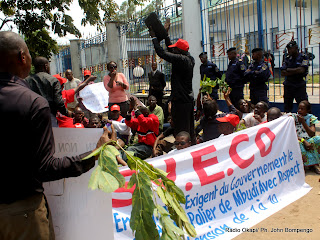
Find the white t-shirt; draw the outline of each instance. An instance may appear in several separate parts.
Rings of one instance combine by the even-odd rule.
[[[65,84],[64,88],[65,90],[74,89],[81,83],[81,80],[77,79],[78,78],[73,78],[73,80],[71,81],[68,80]],[[69,103],[66,105],[70,108],[74,108],[76,107],[78,102],[75,94],[74,98],[74,102]]]
[[[247,128],[252,127],[258,125],[262,122],[266,121],[267,119],[267,114],[265,113],[264,117],[263,117],[261,122],[260,122],[254,118],[254,113],[250,113],[246,115],[244,119],[245,123],[245,125]]]

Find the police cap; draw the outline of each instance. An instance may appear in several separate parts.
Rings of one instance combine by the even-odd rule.
[[[207,55],[207,52],[203,52],[199,54],[199,58],[203,56],[203,55]]]
[[[228,49],[227,52],[228,53],[232,51],[236,51],[236,48],[234,47],[232,47]]]
[[[291,41],[286,45],[286,49],[287,47],[288,49],[292,47],[297,47],[298,46],[296,41]]]

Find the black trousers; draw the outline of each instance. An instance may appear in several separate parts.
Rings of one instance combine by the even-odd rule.
[[[239,101],[240,99],[244,99],[244,97],[243,88],[232,88],[232,90],[229,97],[230,97],[230,99],[233,105],[237,108],[239,107]]]
[[[190,134],[192,143],[195,144],[195,140],[194,121],[194,107],[193,102],[188,103],[183,103],[172,101],[172,107],[171,111],[172,115],[172,119],[174,126],[174,136],[176,136],[179,132],[184,131],[188,132]]]
[[[210,95],[211,98],[215,100],[218,100],[219,98],[218,91],[219,90],[214,88],[213,87],[212,92]]]
[[[301,101],[305,100],[308,100],[308,96],[306,90],[306,86],[298,87],[290,86],[286,86],[285,84],[284,89],[284,111],[287,112],[291,112],[293,107],[293,100],[295,99],[298,105]]]

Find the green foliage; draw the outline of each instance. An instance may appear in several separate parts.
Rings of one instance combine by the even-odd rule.
[[[225,82],[226,77],[224,73],[221,78],[222,79],[217,79],[217,84],[219,84],[219,89],[223,92],[227,92],[229,87],[229,86],[226,82],[226,80]],[[232,91],[231,87],[230,90],[231,91]]]
[[[246,129],[246,127],[244,123],[239,124],[241,123],[239,123],[236,128],[236,132]]]
[[[106,145],[101,147],[93,152],[85,158],[83,160],[90,158],[90,157],[99,155],[97,168],[94,170],[89,181],[88,187],[93,190],[98,188],[108,193],[110,193],[114,191],[120,187],[123,187],[125,183],[124,177],[119,173],[117,163],[116,156],[120,154],[114,146]]]
[[[68,33],[75,35],[77,37],[81,37],[81,33],[75,26],[71,17],[65,12],[70,10],[70,6],[73,0],[52,0],[48,1],[40,0],[0,0],[0,10],[5,17],[4,19],[0,19],[0,30],[10,22],[16,26],[20,34],[24,36],[25,38],[32,57],[41,55],[49,59],[53,53],[57,53],[58,49],[57,43],[49,36],[48,32],[52,31],[60,37],[64,36]],[[91,25],[96,25],[98,30],[102,30],[105,22],[109,20],[115,20],[116,14],[119,7],[114,0],[77,0],[80,6],[84,12],[84,16],[81,22],[82,25],[90,24]],[[135,4],[140,4],[147,0],[141,0],[139,1],[131,1]],[[100,15],[101,11],[104,13],[103,19]]]
[[[216,86],[217,83],[216,80],[211,80],[211,79],[206,77],[206,76],[205,74],[203,80],[200,81],[201,92],[206,92],[210,94],[212,93],[212,89]]]
[[[189,221],[187,216],[181,205],[186,203],[183,191],[175,185],[173,181],[167,178],[167,173],[159,169],[153,167],[153,166],[121,148],[115,141],[109,141],[113,144],[118,145],[127,156],[129,169],[137,171],[131,177],[127,188],[135,187],[132,198],[132,209],[130,222],[130,226],[134,233],[137,240],[152,240],[159,239],[158,231],[155,223],[153,219],[153,214],[158,218],[162,227],[162,235],[160,239],[178,240],[183,238],[185,233],[192,237],[196,237],[196,232],[193,226]],[[125,182],[116,165],[116,156],[120,154],[114,146],[106,145],[98,149],[85,158],[99,155],[98,165],[92,174],[89,183],[89,188],[94,189],[98,188],[106,192],[113,192],[118,188],[124,186]],[[169,211],[167,211],[157,203],[156,194],[167,207]]]
[[[210,94],[212,93],[212,89],[218,84],[219,85],[219,89],[223,92],[227,92],[229,87],[230,86],[226,83],[225,79],[226,77],[224,73],[221,78],[222,79],[217,78],[216,80],[211,80],[211,79],[206,77],[206,75],[204,75],[204,77],[202,81],[200,81],[201,92],[206,92]],[[232,90],[230,87],[230,91]]]
[[[48,58],[49,59],[51,55],[51,53],[57,54],[58,52],[58,46],[56,41],[52,39],[49,35],[49,32],[43,28],[43,29],[32,32],[25,34],[25,41],[29,49],[32,58],[34,58],[37,56],[43,56]],[[51,52],[47,52],[49,48]]]
[[[146,16],[146,15],[159,9],[163,6],[163,0],[152,0],[149,4],[140,11],[136,9],[137,5],[142,7],[147,0],[126,0],[128,1],[123,1],[120,7],[115,8],[113,9],[114,13],[115,14],[111,17],[108,18],[105,14],[105,20],[113,20],[123,22],[127,22],[134,19],[142,16]]]
[[[80,37],[80,32],[74,25],[71,17],[64,12],[68,10],[72,0],[57,0],[45,1],[37,0],[33,1],[25,0],[4,0],[0,2],[0,10],[6,17],[0,25],[0,31],[3,27],[5,21],[11,21],[17,28],[20,34],[24,36],[32,56],[41,55],[50,59],[51,54],[57,52],[57,43],[49,36],[48,31],[51,30],[59,36],[64,36],[68,33],[70,33]]]

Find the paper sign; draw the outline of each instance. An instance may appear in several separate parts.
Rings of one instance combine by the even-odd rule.
[[[89,172],[85,173],[78,177],[72,178],[68,178],[58,181],[49,182],[44,184],[45,192],[51,210],[56,240],[64,240],[69,239],[86,240],[90,239],[101,240],[113,240],[112,206],[111,199],[111,195],[99,190],[92,190],[88,189],[88,184],[93,168]],[[102,134],[103,129],[86,129],[64,128],[53,128],[55,143],[55,156],[58,157],[78,155],[94,149],[98,140]]]
[[[97,83],[91,84],[87,86],[82,90],[81,90],[79,94],[80,98],[82,98],[82,102],[86,108],[92,112],[93,113],[100,113],[108,111],[108,110],[109,109],[104,107],[108,106],[109,100],[109,94],[107,90],[105,88],[103,82],[99,82],[101,83]]]

